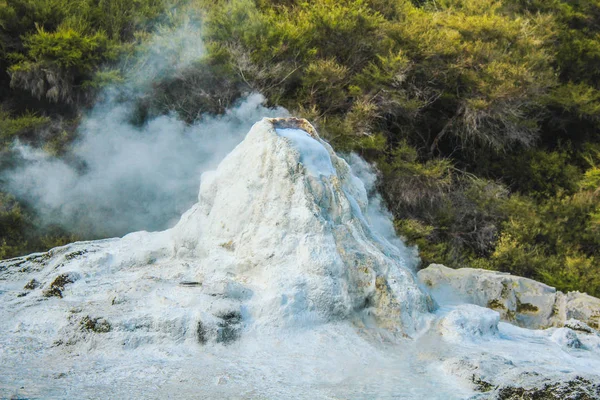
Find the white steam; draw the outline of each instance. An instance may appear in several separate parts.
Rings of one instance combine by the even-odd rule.
[[[120,235],[131,231],[165,229],[196,201],[201,173],[216,166],[219,161],[241,141],[253,123],[264,116],[281,116],[287,113],[282,109],[268,109],[262,106],[264,98],[257,93],[249,96],[237,107],[218,117],[207,117],[199,124],[189,126],[172,116],[161,116],[138,128],[127,123],[130,113],[128,105],[106,104],[96,106],[80,127],[81,139],[76,143],[73,156],[84,163],[83,170],[65,160],[54,158],[41,150],[21,145],[16,148],[25,162],[23,167],[7,174],[6,179],[11,192],[31,202],[46,223],[54,223],[73,228],[78,232],[106,235]]]
[[[205,55],[205,48],[202,37],[202,31],[200,25],[186,17],[175,27],[159,26],[153,36],[142,45],[139,53],[132,63],[127,63],[128,59],[124,61],[126,72],[126,84],[135,89],[142,89],[156,81],[167,76],[172,76],[190,67]]]
[[[118,86],[107,89],[104,95],[105,100],[97,105],[85,116],[78,129],[78,139],[67,159],[58,159],[39,149],[16,143],[14,148],[21,161],[21,167],[5,172],[2,177],[9,191],[34,207],[44,224],[56,224],[83,235],[106,236],[119,235],[138,230],[157,230],[169,227],[196,201],[201,172],[216,167],[218,162],[240,142],[254,122],[265,116],[273,117],[286,116],[288,112],[282,108],[270,109],[263,107],[265,99],[261,94],[250,94],[222,116],[203,116],[200,122],[190,126],[173,115],[161,116],[151,120],[141,127],[134,125],[130,122],[135,111],[135,97],[142,95],[153,82],[164,77],[173,76],[200,59],[204,53],[200,30],[196,24],[185,21],[174,29],[159,28],[135,60],[124,60],[126,67],[125,82]]]

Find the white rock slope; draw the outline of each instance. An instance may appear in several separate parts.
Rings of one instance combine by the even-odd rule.
[[[536,390],[548,383],[572,392],[600,393],[596,374],[600,367],[600,336],[568,327],[534,332],[500,322],[497,312],[470,304],[434,309],[434,302],[412,272],[413,252],[391,244],[371,225],[372,209],[363,184],[304,119],[262,119],[212,173],[203,174],[198,203],[185,213],[174,228],[158,233],[137,232],[118,239],[75,243],[51,251],[0,262],[0,398],[210,398],[313,399],[350,398],[449,399],[501,397],[501,390],[517,385],[517,390]]]
[[[242,144],[224,159],[217,171],[203,175],[198,203],[184,215],[172,232],[174,251],[178,259],[200,260],[195,281],[217,280],[223,282],[234,276],[235,283],[256,294],[245,304],[255,324],[284,324],[309,321],[322,322],[353,317],[374,317],[379,325],[411,335],[418,329],[431,303],[426,295],[418,286],[412,272],[408,268],[406,254],[390,244],[371,229],[365,217],[368,200],[364,185],[351,172],[347,163],[335,154],[328,144],[320,140],[311,127],[293,119],[278,120],[264,119],[253,127]]]

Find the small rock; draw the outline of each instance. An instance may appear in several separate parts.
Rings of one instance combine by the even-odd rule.
[[[468,304],[457,306],[441,319],[439,325],[439,329],[444,338],[448,340],[471,340],[497,335],[500,317],[498,312],[482,307]]]
[[[241,331],[241,322],[242,318],[240,313],[237,311],[232,311],[225,314],[218,316],[222,320],[218,323],[217,336],[217,342],[219,343],[228,344],[236,340],[240,337]]]
[[[207,334],[208,336],[208,330],[201,320],[199,321],[197,325],[196,334],[197,332],[197,339],[199,343],[203,345],[207,343],[208,339]]]
[[[572,330],[568,328],[559,328],[551,335],[550,339],[561,346],[569,348],[579,349],[584,347],[578,337],[576,333]]]
[[[570,319],[565,323],[565,327],[570,329],[574,331],[578,331],[586,333],[592,334],[596,333],[596,331],[584,322],[574,319]]]

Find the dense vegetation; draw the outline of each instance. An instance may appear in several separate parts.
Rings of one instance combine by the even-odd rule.
[[[156,0],[108,0],[71,2],[64,0],[0,0],[0,150],[4,155],[0,168],[10,168],[11,142],[17,138],[61,157],[67,156],[82,110],[92,105],[102,86],[119,81],[124,66],[119,61],[138,52],[155,28],[177,25],[177,14],[197,15],[203,22],[207,54],[178,76],[157,78],[138,105],[138,123],[161,113],[174,112],[189,123],[204,113],[218,113],[250,90],[263,93],[272,105],[280,105],[314,122],[338,151],[357,152],[379,167],[379,188],[395,218],[397,232],[419,247],[424,266],[434,261],[454,267],[477,267],[501,270],[539,279],[562,290],[579,290],[600,296],[600,0],[325,0],[317,1],[273,0],[189,1],[179,4]],[[67,227],[42,227],[37,225],[35,213],[8,193],[0,193],[0,257],[9,257],[74,239]]]

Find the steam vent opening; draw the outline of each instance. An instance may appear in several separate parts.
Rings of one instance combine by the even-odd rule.
[[[213,170],[202,173],[197,201],[172,228],[158,232],[137,231],[120,238],[73,243],[44,252],[0,262],[0,398],[64,398],[75,397],[146,398],[150,397],[276,399],[384,398],[413,399],[508,399],[512,393],[569,393],[574,398],[600,398],[600,335],[597,331],[600,300],[577,292],[564,294],[536,281],[490,271],[448,268],[434,264],[417,272],[418,250],[395,235],[393,219],[374,189],[376,170],[356,155],[338,155],[305,118],[260,118]]]
[[[289,117],[287,118],[269,118],[268,121],[272,123],[275,129],[298,129],[302,130],[315,139],[320,139],[318,134],[314,127],[307,120],[302,118]]]

